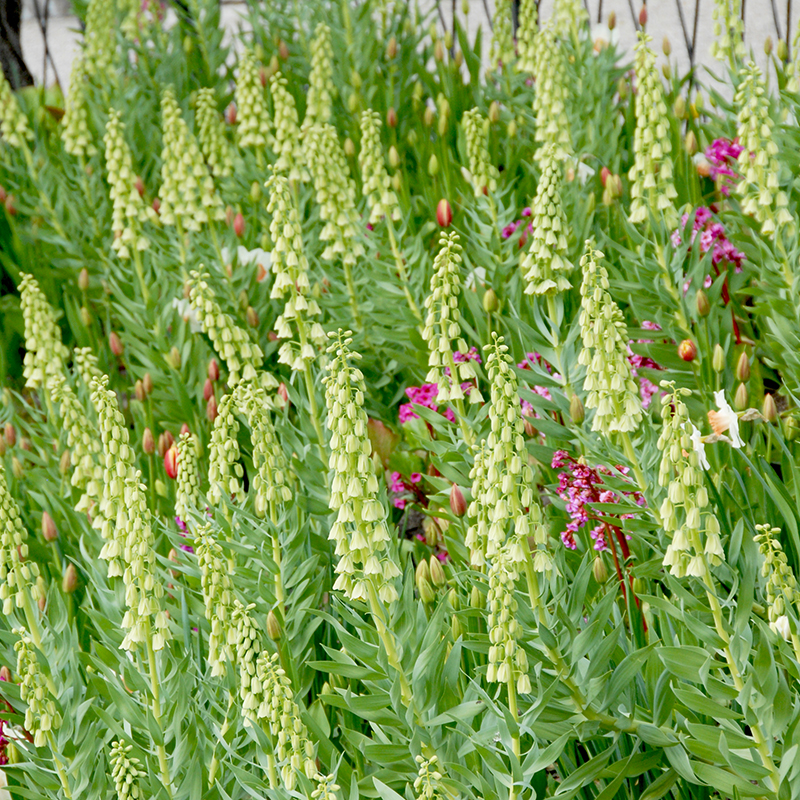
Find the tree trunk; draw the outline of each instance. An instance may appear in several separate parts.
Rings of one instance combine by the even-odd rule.
[[[13,88],[17,89],[34,83],[33,78],[23,58],[20,37],[22,0],[0,0],[0,64],[7,79]]]

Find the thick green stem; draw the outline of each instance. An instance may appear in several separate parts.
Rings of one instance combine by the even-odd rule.
[[[411,689],[406,677],[392,636],[387,627],[383,610],[372,581],[368,580],[369,605],[375,622],[377,631],[384,647],[389,663],[397,672],[401,688],[401,697],[404,705],[410,706],[412,699]]]
[[[412,296],[410,290],[404,264],[397,243],[393,223],[389,214],[386,218],[391,249],[394,257],[397,270],[410,309],[421,324],[423,320],[421,313]]]
[[[216,753],[216,745],[213,756],[209,767],[208,780],[209,789],[213,788],[219,766],[219,760]],[[230,726],[230,713],[234,703],[233,693],[229,692],[229,701],[224,722],[219,735],[218,740],[222,741]]]
[[[149,618],[146,623],[147,656],[151,688],[152,703],[151,708],[154,719],[163,736],[163,728],[161,716],[160,690],[156,665],[156,657],[153,647]],[[162,782],[169,798],[173,798],[172,785],[164,743],[157,745],[157,751]]]
[[[132,250],[135,269],[142,293],[143,300],[146,306],[149,305],[150,296],[148,288],[145,281],[144,270],[141,257],[141,253],[136,243],[134,243]]]
[[[356,290],[352,274],[351,265],[344,263],[343,268],[348,296],[351,309],[356,327],[363,331],[364,327],[361,318],[358,306]]]
[[[47,736],[48,742],[53,756],[53,760],[65,797],[71,800],[72,796],[67,777],[65,768],[56,754],[56,744],[52,731],[48,731]]]

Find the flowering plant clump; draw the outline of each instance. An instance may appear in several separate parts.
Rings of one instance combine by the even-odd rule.
[[[13,74],[0,84],[0,799],[311,800],[789,800],[800,796],[797,729],[800,722],[800,316],[798,32],[774,48],[765,71],[744,60],[740,1],[714,2],[718,71],[684,73],[652,50],[653,26],[642,8],[635,49],[621,49],[613,18],[599,31],[580,0],[488,2],[493,30],[476,31],[474,3],[437,13],[412,0],[232,4],[192,0],[170,15],[154,0],[89,0],[67,100],[56,90],[12,90]]]

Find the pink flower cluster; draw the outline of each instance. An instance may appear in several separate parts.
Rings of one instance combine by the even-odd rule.
[[[631,366],[633,377],[639,380],[640,397],[644,408],[648,409],[653,397],[658,390],[657,386],[645,376],[639,375],[639,369],[646,368],[662,371],[663,367],[649,357],[633,353],[628,343],[628,360]],[[656,323],[646,320],[642,321],[642,328],[655,331],[661,330],[661,327]],[[645,339],[638,339],[636,343],[652,343],[653,340]]]
[[[390,492],[395,495],[392,499],[392,504],[395,508],[404,509],[409,499],[409,492],[414,492],[415,485],[421,482],[422,478],[421,473],[412,473],[409,478],[410,485],[404,481],[401,474],[396,471],[390,472],[389,488]]]
[[[502,239],[507,239],[514,235],[519,228],[526,225],[526,219],[532,215],[532,211],[530,207],[525,207],[522,212],[523,219],[516,220],[503,228],[501,232]],[[528,235],[533,231],[532,226],[529,222],[520,238],[519,247],[523,247]]]
[[[525,361],[517,363],[516,368],[530,370],[533,365],[543,367],[548,373],[552,373],[552,367],[541,355],[535,352],[526,353]],[[549,389],[545,387],[534,384],[531,388],[533,392],[548,400],[552,399]],[[538,417],[529,401],[521,400],[523,416],[531,416]]]
[[[710,166],[709,176],[718,183],[722,195],[728,197],[733,184],[739,177],[738,173],[733,169],[743,149],[736,138],[732,140],[721,138],[713,141],[704,152]]]
[[[409,387],[405,390],[406,394],[411,402],[400,405],[399,412],[399,420],[402,425],[410,420],[420,417],[414,410],[414,403],[434,411],[438,411],[438,407],[435,402],[438,392],[438,385],[433,383],[419,385]],[[451,408],[448,407],[443,413],[446,418],[451,422],[455,422],[455,416]]]
[[[5,736],[4,725],[6,720],[0,719],[0,766],[8,765],[7,749],[9,742]],[[12,710],[7,701],[3,700],[3,705],[5,705],[8,711]],[[0,675],[0,680],[4,680],[6,679]]]
[[[703,254],[712,250],[712,264],[719,276],[721,262],[726,262],[733,265],[737,273],[742,272],[742,264],[746,259],[746,255],[735,247],[726,237],[723,223],[713,221],[713,210],[704,206],[696,209],[692,227],[691,242],[694,243],[699,233],[700,249]],[[689,222],[690,217],[688,213],[682,216],[682,228],[673,232],[671,236],[672,243],[676,247],[680,246],[682,242],[681,232]],[[705,278],[704,287],[707,288],[713,283],[713,279],[710,275]],[[684,286],[684,291],[688,291],[689,281]]]
[[[563,450],[558,450],[554,453],[551,466],[555,469],[565,469],[558,476],[557,495],[566,502],[566,509],[571,518],[561,535],[561,539],[565,547],[573,550],[577,548],[575,534],[591,519],[588,505],[594,503],[619,503],[619,497],[615,491],[603,487],[603,475],[627,475],[629,469],[620,465],[613,470],[604,466],[593,468],[576,460]],[[589,532],[594,543],[593,548],[598,551],[606,550],[609,546],[605,537],[607,526],[603,523],[599,523]],[[636,490],[622,494],[633,498],[636,505],[645,506],[645,498]],[[632,518],[633,514],[621,514],[620,519]]]

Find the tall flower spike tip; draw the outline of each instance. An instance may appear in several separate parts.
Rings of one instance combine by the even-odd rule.
[[[518,11],[517,46],[518,59],[516,63],[517,72],[533,73],[535,68],[535,43],[538,33],[538,5],[536,0],[520,0]]]
[[[315,29],[314,37],[311,44],[311,70],[309,78],[306,113],[303,124],[304,130],[314,125],[328,123],[331,117],[334,88],[333,77],[333,52],[330,28],[324,23],[319,23]]]
[[[757,533],[754,539],[765,559],[761,571],[762,577],[767,579],[766,586],[767,608],[770,627],[785,638],[792,638],[787,611],[792,610],[792,616],[796,617],[797,613],[796,605],[800,599],[796,578],[778,538],[781,529],[765,524],[755,525]]]
[[[89,125],[88,92],[89,87],[85,53],[77,57],[73,64],[65,112],[62,122],[62,138],[67,153],[78,158],[85,158],[93,156],[98,152]]]
[[[462,260],[458,234],[454,233],[443,233],[439,236],[440,249],[434,261],[434,273],[431,280],[430,292],[424,303],[426,314],[422,335],[429,349],[427,382],[438,384],[437,402],[442,403],[452,400],[459,400],[464,398],[463,383],[477,378],[473,360],[467,359],[456,361],[454,353],[465,354],[469,351],[462,337],[458,304],[461,288],[460,267]],[[471,403],[478,403],[483,400],[476,386],[470,388],[469,397]]]
[[[700,439],[694,435],[696,430],[692,424],[683,398],[692,394],[689,389],[677,389],[674,382],[663,381],[660,386],[667,392],[662,399],[663,428],[657,444],[662,454],[658,479],[659,485],[668,491],[660,510],[664,530],[673,537],[665,553],[663,564],[677,577],[688,575],[704,577],[706,568],[706,560],[714,566],[723,562],[724,554],[720,539],[720,528],[717,518],[709,508],[709,500],[703,476],[705,457]]]
[[[190,433],[186,432],[180,435],[177,450],[177,486],[175,510],[175,516],[188,525],[193,522],[193,518],[197,511],[201,500],[199,472],[198,467],[198,439]]]
[[[355,204],[355,185],[349,173],[344,153],[339,142],[336,129],[328,124],[312,126],[305,134],[305,158],[310,171],[321,220],[325,222],[319,238],[325,245],[321,258],[330,261],[340,259],[345,266],[353,266],[364,253],[364,248],[359,239],[359,216]]]
[[[774,123],[770,115],[770,100],[760,69],[751,61],[740,73],[741,79],[734,98],[738,121],[737,136],[742,149],[738,159],[738,170],[743,177],[736,190],[740,193],[743,213],[753,215],[761,224],[761,232],[772,237],[779,226],[788,233],[795,228],[794,219],[787,207],[788,201],[786,194],[780,189],[779,178],[778,146],[773,137]]]
[[[8,490],[5,467],[0,459],[0,577],[0,597],[4,617],[10,615],[14,608],[21,609],[26,605],[26,593],[34,603],[43,595],[37,581],[39,570],[36,561],[28,560],[28,534],[22,522],[18,506]]]
[[[231,565],[220,546],[213,537],[211,523],[206,523],[197,529],[195,541],[195,550],[200,568],[202,590],[205,609],[205,615],[210,627],[207,658],[210,666],[212,676],[219,677],[225,673],[225,664],[233,664],[235,660],[233,643],[235,639],[234,620],[235,598]]]
[[[786,68],[786,72],[787,82],[786,87],[787,91],[795,93],[800,91],[800,20],[798,23],[792,43],[791,54],[791,59]]]
[[[741,0],[715,0],[713,12],[715,40],[711,44],[710,53],[713,58],[721,61],[740,62],[746,53],[743,39],[744,35],[744,24],[742,16]]]
[[[594,249],[591,242],[587,240],[585,254],[580,261],[582,272],[580,324],[583,346],[578,363],[587,368],[584,389],[587,393],[585,408],[596,409],[592,429],[607,435],[616,432],[628,432],[636,430],[643,415],[642,404],[627,356],[627,328],[620,310],[609,294],[609,284],[607,272],[601,261],[603,253]]]
[[[521,266],[526,283],[525,293],[539,296],[557,294],[570,288],[571,284],[565,275],[573,269],[573,265],[568,259],[568,225],[561,199],[561,189],[564,163],[558,158],[556,145],[550,143],[543,146],[540,162],[542,172],[532,206],[532,232],[529,249],[522,261]]]
[[[111,768],[111,777],[114,782],[115,789],[118,800],[139,800],[142,796],[139,780],[146,777],[147,773],[141,767],[141,762],[130,754],[133,745],[126,745],[123,740],[113,742],[109,756]]]
[[[629,177],[632,183],[630,221],[636,223],[646,221],[650,212],[657,216],[663,215],[666,226],[671,229],[678,225],[678,218],[673,202],[677,195],[673,181],[673,167],[668,113],[663,88],[656,65],[655,55],[648,45],[653,38],[641,31],[636,47],[635,68],[637,91],[635,97],[636,128],[634,134],[634,163],[629,172]]]
[[[488,141],[489,125],[488,120],[481,115],[476,107],[465,112],[463,121],[470,172],[472,177],[473,190],[476,197],[494,193],[497,189],[498,170],[491,162],[488,150]]]
[[[112,227],[113,237],[112,247],[120,259],[129,259],[133,249],[144,250],[149,247],[149,240],[141,232],[141,225],[147,221],[155,221],[155,213],[151,207],[144,202],[136,187],[136,174],[133,167],[131,152],[124,138],[125,125],[122,121],[120,112],[112,109],[109,114],[104,137],[106,162],[108,174],[107,178],[112,202]]]
[[[553,8],[553,19],[555,23],[555,29],[560,32],[564,32],[569,31],[573,38],[577,40],[580,29],[589,22],[588,14],[582,0],[555,0]]]
[[[471,500],[467,510],[470,522],[465,540],[466,545],[470,552],[470,563],[473,568],[481,569],[486,563],[486,554],[488,543],[490,516],[490,508],[486,501],[486,494],[489,489],[488,478],[488,467],[490,455],[486,441],[482,440],[475,450],[474,463],[469,475],[472,481]]]
[[[251,613],[255,607],[255,603],[245,606],[234,597],[231,618],[232,639],[235,644],[235,658],[239,669],[238,688],[242,714],[246,725],[251,725],[257,721],[256,712],[262,700],[262,687],[256,676],[256,664],[263,647],[261,629]]]
[[[533,71],[536,79],[536,91],[533,103],[533,109],[536,125],[534,140],[541,144],[552,143],[556,145],[558,157],[563,157],[573,152],[569,119],[567,115],[567,104],[569,100],[569,92],[565,56],[562,46],[557,40],[552,22],[548,22],[535,38],[533,54],[534,67]]]
[[[326,776],[320,773],[316,773],[313,778],[316,784],[316,786],[311,795],[312,800],[338,800],[337,792],[340,790],[340,786],[335,783],[335,777],[332,773]]]
[[[23,273],[19,288],[21,299],[21,308],[23,316],[26,353],[24,357],[24,376],[26,380],[26,387],[33,389],[43,387],[48,390],[53,379],[64,373],[65,363],[69,357],[69,352],[61,340],[61,332],[51,307],[33,276]]]
[[[490,62],[493,66],[510,64],[515,59],[515,51],[513,35],[512,8],[511,0],[497,0],[495,7],[495,13],[492,20],[492,37],[490,53]]]
[[[367,431],[367,418],[364,408],[365,387],[363,373],[352,363],[361,359],[360,355],[350,350],[350,332],[330,334],[333,341],[328,350],[331,358],[323,381],[326,387],[327,427],[331,433],[330,446],[331,456],[329,461],[332,472],[330,507],[338,513],[328,537],[336,543],[335,552],[339,559],[335,570],[338,576],[333,588],[344,591],[349,600],[369,600],[369,583],[386,604],[398,599],[394,581],[401,573],[388,551],[391,540],[387,523],[387,513],[378,496],[378,482],[370,459],[371,447]]]
[[[117,54],[117,40],[115,29],[116,6],[106,0],[90,0],[86,14],[86,23],[84,35],[86,68],[88,76],[97,85],[105,89],[109,84],[116,84],[116,72],[114,68]]]
[[[216,177],[228,177],[233,173],[233,167],[231,149],[224,133],[224,121],[217,107],[214,89],[207,87],[198,89],[196,105],[196,116],[197,134],[203,156],[211,171]]]
[[[24,628],[16,628],[13,632],[18,638],[14,645],[17,656],[17,671],[20,681],[20,698],[27,703],[24,725],[25,730],[33,734],[34,747],[43,747],[47,744],[48,736],[54,733],[61,727],[62,719],[54,698],[48,689],[47,680],[39,663],[33,642]]]
[[[417,755],[415,759],[418,765],[418,776],[415,780],[413,786],[416,800],[439,800],[448,795],[441,784],[443,776],[439,767],[438,757],[434,755],[428,760],[421,755]]]
[[[381,119],[377,112],[367,109],[361,114],[361,149],[359,155],[359,161],[362,177],[362,192],[370,209],[370,224],[377,225],[385,216],[393,220],[400,220],[399,204],[395,193],[391,188],[389,176],[386,169],[380,138]]]
[[[304,251],[301,222],[292,195],[288,179],[275,170],[267,185],[270,195],[267,211],[271,215],[270,232],[273,243],[272,266],[275,278],[270,295],[272,299],[287,298],[283,313],[276,319],[275,328],[277,336],[284,340],[279,350],[279,361],[299,371],[316,358],[318,348],[322,348],[326,342],[326,336],[317,319],[321,313],[318,303],[310,294],[310,285],[308,275],[308,261]]]
[[[237,130],[238,142],[241,147],[249,147],[262,148],[272,144],[271,123],[263,87],[261,83],[258,64],[252,50],[245,50],[240,59],[235,91],[235,98],[237,110]]]
[[[209,483],[208,500],[211,505],[219,505],[224,497],[233,502],[240,503],[244,501],[244,493],[242,484],[243,468],[239,462],[240,454],[238,442],[239,423],[236,418],[237,407],[234,398],[234,393],[223,395],[218,405],[217,416],[214,421],[209,448]]]
[[[17,98],[13,91],[4,74],[0,74],[0,131],[5,142],[12,147],[21,148],[25,142],[33,139],[33,133],[29,127],[27,118],[20,108]]]
[[[214,181],[205,164],[199,147],[183,118],[173,89],[169,87],[164,91],[161,102],[163,146],[162,155],[162,177],[160,219],[165,225],[178,225],[184,230],[197,232],[211,220],[223,220],[225,215],[222,201],[215,189]]]
[[[294,98],[288,90],[288,80],[279,73],[277,73],[269,79],[274,111],[275,135],[274,149],[277,156],[275,170],[285,175],[291,181],[309,181],[309,174],[305,165],[298,114]]]

